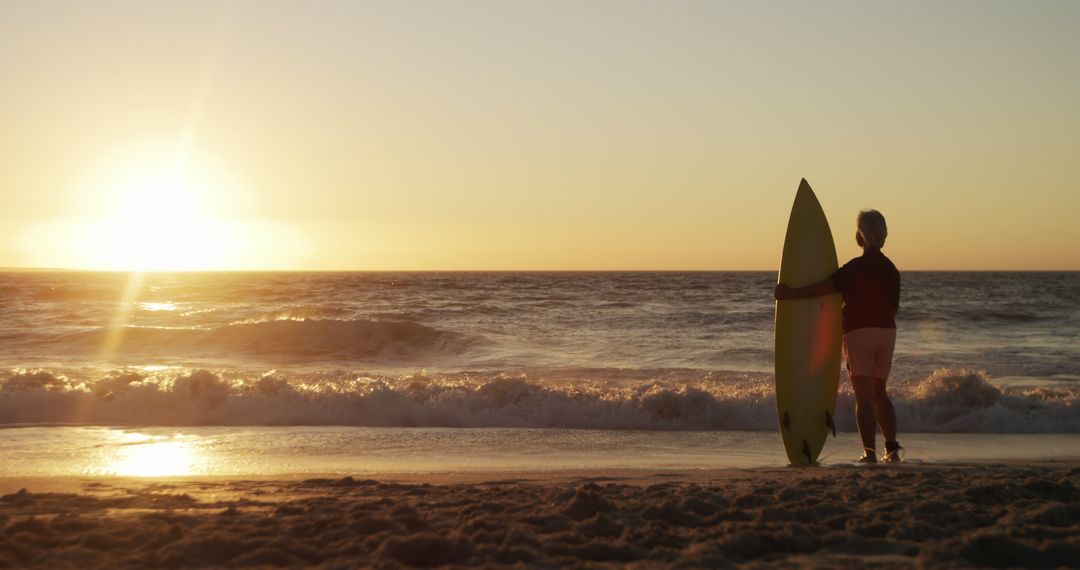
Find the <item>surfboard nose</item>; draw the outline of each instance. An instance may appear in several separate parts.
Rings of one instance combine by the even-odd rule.
[[[812,198],[816,201],[816,197],[810,185],[806,179],[802,178],[798,187],[795,200],[796,202]]]

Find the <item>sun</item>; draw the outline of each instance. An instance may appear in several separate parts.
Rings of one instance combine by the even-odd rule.
[[[166,169],[133,180],[121,186],[117,196],[113,198],[112,210],[116,224],[105,250],[112,259],[110,264],[141,270],[189,269],[204,265],[215,265],[213,242],[222,241],[223,236],[215,236],[206,202],[207,189],[189,178],[186,172],[175,169]]]
[[[87,192],[92,227],[85,231],[79,245],[84,263],[96,268],[138,271],[166,271],[220,268],[230,262],[239,238],[228,219],[228,207],[236,198],[236,189],[198,157],[185,157],[184,161],[172,156],[142,152],[110,162]]]
[[[176,145],[144,144],[114,148],[92,160],[67,189],[65,200],[57,204],[55,215],[35,225],[20,237],[19,246],[32,253],[39,265],[77,269],[134,272],[271,269],[297,266],[310,256],[312,249],[306,236],[296,224],[265,213],[267,206],[247,186],[241,172],[228,168],[228,161],[213,156],[209,149],[190,148],[177,153]]]

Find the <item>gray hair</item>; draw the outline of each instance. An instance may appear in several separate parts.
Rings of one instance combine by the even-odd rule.
[[[884,246],[888,233],[886,222],[884,217],[879,211],[872,209],[866,209],[859,212],[857,219],[857,241],[861,241],[860,245],[871,248],[879,249]]]

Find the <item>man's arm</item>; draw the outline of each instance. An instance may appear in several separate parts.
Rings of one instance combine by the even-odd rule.
[[[826,295],[838,292],[834,283],[830,278],[819,282],[801,287],[794,288],[790,287],[783,283],[779,283],[774,290],[774,296],[776,300],[789,300],[809,298]]]

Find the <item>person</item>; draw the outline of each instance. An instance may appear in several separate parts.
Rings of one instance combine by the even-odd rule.
[[[899,308],[900,274],[891,260],[881,252],[888,234],[884,216],[874,209],[859,211],[856,222],[856,242],[863,250],[863,254],[851,260],[823,281],[795,288],[780,282],[775,289],[775,299],[780,300],[809,298],[838,292],[842,294],[843,305],[842,312],[843,350],[856,400],[856,422],[865,451],[858,461],[864,463],[877,463],[876,429],[879,424],[885,440],[884,462],[900,462],[895,409],[885,390],[892,362],[896,338],[895,317]]]

